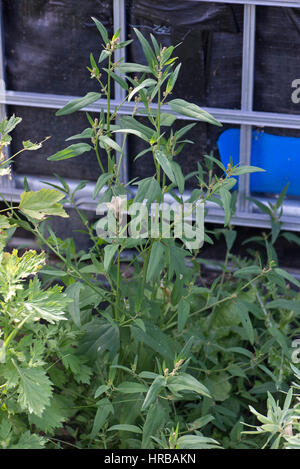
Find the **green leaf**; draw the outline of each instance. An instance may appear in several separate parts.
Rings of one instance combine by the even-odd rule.
[[[91,93],[87,93],[84,97],[77,99],[73,100],[66,105],[58,111],[57,110],[56,116],[60,116],[72,114],[73,113],[84,108],[97,101],[101,98],[101,94],[100,93],[90,92]]]
[[[224,225],[227,226],[229,225],[231,217],[231,193],[226,189],[222,187],[219,190],[225,213],[225,218]]]
[[[173,161],[172,160],[171,164],[173,172],[178,189],[181,194],[183,194],[185,187],[185,179],[182,172],[180,165]]]
[[[160,186],[155,178],[151,177],[149,178],[144,179],[138,183],[138,190],[134,200],[137,204],[137,202],[142,203],[147,200],[147,207],[149,207],[151,203],[152,203],[157,200],[160,201],[162,200],[162,192]]]
[[[175,85],[178,78],[178,76],[181,66],[181,64],[178,64],[174,71],[172,73],[168,81],[166,89],[166,92],[169,93],[172,91]]]
[[[37,277],[33,277],[35,278],[29,281],[28,289],[19,290],[16,299],[18,303],[15,307],[15,313],[21,317],[28,317],[29,314],[31,320],[38,321],[42,319],[52,324],[62,320],[68,320],[65,316],[65,312],[71,300],[62,292],[63,287],[56,285],[44,291],[41,288],[41,284]]]
[[[143,73],[152,73],[152,71],[150,68],[150,67],[144,65],[133,63],[126,63],[126,62],[118,65],[118,69],[121,74],[140,72]]]
[[[150,140],[154,133],[155,132],[153,128],[148,127],[138,121],[133,117],[129,116],[123,116],[121,117],[120,118],[120,122],[121,128],[126,129],[131,129],[136,130],[141,133],[144,137],[145,142],[146,141]]]
[[[69,305],[68,309],[71,317],[75,325],[80,328],[81,326],[80,304],[80,292],[83,287],[83,285],[79,282],[75,282],[75,283],[67,287],[65,291],[66,295],[72,300],[73,300]]]
[[[110,389],[109,388],[109,387],[105,385],[102,385],[98,387],[95,393],[94,398],[97,399],[101,395]]]
[[[165,126],[169,127],[172,126],[177,119],[177,118],[178,117],[173,114],[165,113],[161,113],[160,124],[161,126]]]
[[[36,449],[38,450],[43,449],[47,441],[46,439],[35,434],[31,434],[29,430],[27,431],[21,435],[19,441],[15,444],[9,447],[8,449],[15,450]]]
[[[254,344],[254,331],[251,320],[249,316],[247,305],[243,302],[239,300],[238,300],[234,303],[236,311],[240,318],[244,329],[246,333],[247,337],[252,345]]]
[[[110,72],[111,76],[121,87],[127,91],[128,89],[128,83],[121,77],[115,73],[111,71]],[[104,70],[108,72],[107,68],[106,70],[105,68]]]
[[[220,127],[223,125],[215,119],[207,112],[202,109],[198,106],[194,104],[188,102],[182,99],[175,99],[167,103],[174,112],[186,116],[202,121],[210,123],[216,125]]]
[[[147,87],[151,87],[156,85],[156,81],[152,79],[146,79],[140,84],[132,90],[128,97],[128,102],[130,102],[133,96],[137,93],[142,89],[146,88]]]
[[[248,266],[250,267],[245,267],[240,269],[235,272],[234,272],[233,276],[239,278],[247,278],[250,276],[255,276],[259,275],[262,271],[262,270],[260,267],[256,266]]]
[[[64,198],[64,194],[52,189],[42,189],[39,191],[33,192],[33,191],[21,193],[21,199],[19,207],[22,212],[30,217],[38,220],[42,220],[46,218],[46,216],[51,215],[67,218],[68,216],[62,207],[58,202]]]
[[[146,449],[153,448],[153,442],[152,438],[159,434],[160,430],[164,425],[168,417],[164,407],[158,402],[154,403],[147,413],[146,420],[143,429],[142,446],[141,444],[142,449]]]
[[[109,41],[108,33],[104,25],[98,20],[94,17],[92,17],[92,19],[96,25],[98,30],[100,33],[103,40],[105,44],[105,45],[110,42]]]
[[[290,274],[284,270],[280,268],[275,268],[274,271],[279,275],[284,278],[291,283],[295,285],[299,288],[300,288],[300,282],[297,280]]]
[[[171,163],[163,152],[159,150],[155,150],[154,154],[156,159],[165,173],[171,181],[175,183],[176,181],[175,176],[173,170],[172,164]]]
[[[120,345],[120,334],[118,325],[114,324],[102,319],[95,319],[81,327],[84,333],[85,332],[79,344],[78,353],[86,356],[93,360],[101,356],[104,351],[109,350],[113,356],[118,352]]]
[[[59,161],[79,156],[83,154],[92,150],[92,148],[89,144],[83,143],[77,143],[79,144],[74,144],[60,151],[55,154],[48,157],[47,160],[52,161]]]
[[[161,331],[158,327],[150,322],[151,321],[144,321],[146,328],[146,333],[141,329],[135,326],[131,327],[132,334],[135,340],[142,343],[147,345],[154,351],[156,355],[159,354],[163,357],[170,362],[173,362],[175,354],[180,352],[180,348],[176,341],[172,337],[172,339],[165,333]],[[146,375],[140,375],[140,377],[146,377]]]
[[[24,149],[28,151],[34,151],[39,149],[42,148],[42,143],[32,143],[32,142],[28,140],[29,141],[24,141],[22,142],[23,146]]]
[[[96,183],[93,195],[94,200],[98,195],[101,190],[104,186],[112,177],[112,175],[111,174],[103,173],[98,179]]]
[[[157,60],[156,56],[149,43],[138,29],[134,28],[134,30],[138,38],[139,42],[140,42],[147,61],[151,69],[152,69],[155,64],[157,64]]]
[[[52,384],[49,379],[44,370],[39,368],[24,368],[17,366],[13,360],[13,363],[18,373],[20,380],[17,390],[18,396],[18,401],[22,409],[34,414],[41,417],[44,410],[50,403],[50,399],[52,395]]]
[[[41,418],[33,414],[29,415],[29,421],[31,425],[35,425],[37,429],[43,432],[51,435],[54,434],[55,429],[61,428],[71,414],[70,409],[70,404],[73,402],[66,398],[66,397],[55,395],[51,400],[50,406],[47,406],[43,412]]]
[[[215,440],[207,437],[192,435],[186,435],[181,437],[177,440],[178,448],[181,449],[220,449],[220,447],[219,443]]]
[[[143,140],[148,142],[148,138],[146,138],[144,134],[138,130],[132,129],[120,129],[113,132],[114,133],[120,133],[129,134],[137,136]],[[150,151],[151,149],[147,150],[145,151]]]
[[[161,390],[163,388],[166,386],[166,380],[164,376],[158,375],[153,382],[150,387],[147,393],[144,401],[142,406],[142,410],[146,409],[152,404],[155,399],[157,395]]]
[[[167,386],[170,390],[172,392],[176,393],[182,391],[192,391],[202,396],[211,397],[209,390],[201,383],[195,378],[191,374],[181,373],[176,376],[170,376],[167,381]]]
[[[184,328],[190,313],[190,303],[186,300],[182,298],[179,303],[178,306],[178,332],[181,333]]]
[[[119,391],[125,394],[131,394],[142,393],[147,392],[149,388],[143,384],[139,383],[131,382],[122,382],[118,387],[118,391]]]
[[[1,121],[0,124],[0,133],[3,135],[10,133],[22,120],[23,119],[19,117],[15,117],[15,114],[14,114],[7,120],[6,118]]]
[[[119,144],[109,137],[104,135],[99,138],[100,143],[106,145],[111,148],[118,152],[123,153],[122,149]]]
[[[114,256],[118,250],[119,246],[120,245],[107,245],[104,249],[104,254],[105,252],[104,259],[104,268],[107,273],[110,269]]]
[[[114,409],[110,401],[106,398],[105,398],[96,403],[98,408],[93,424],[93,427],[90,436],[91,438],[95,438],[96,436],[102,428],[109,416],[109,415],[114,413]]]
[[[163,266],[162,260],[164,256],[164,248],[163,244],[159,241],[155,241],[152,246],[151,251],[148,268],[147,271],[146,281],[148,282],[152,279],[156,277],[161,270],[162,270]]]
[[[93,136],[93,130],[92,128],[88,128],[79,134],[77,134],[66,139],[66,141],[76,140],[81,139],[91,139]]]
[[[265,170],[261,168],[253,166],[241,166],[234,168],[231,170],[231,174],[235,176],[237,176],[250,173],[259,172],[265,172]]]
[[[109,428],[107,431],[124,431],[141,434],[143,433],[141,429],[138,427],[134,425],[122,424],[117,424],[119,425],[115,425]]]

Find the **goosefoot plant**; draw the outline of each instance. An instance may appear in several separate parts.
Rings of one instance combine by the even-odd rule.
[[[53,200],[52,210],[37,207],[38,201],[28,187],[19,206],[10,208],[11,221],[33,232],[38,241],[57,257],[56,267],[47,266],[40,271],[43,285],[48,287],[59,278],[70,303],[63,308],[67,321],[59,321],[59,326],[47,324],[46,331],[61,327],[44,340],[48,347],[55,342],[55,354],[49,368],[59,399],[63,399],[66,413],[60,407],[51,428],[36,426],[50,446],[65,447],[70,444],[80,448],[125,448],[204,449],[220,447],[231,448],[261,447],[262,440],[253,440],[242,435],[243,421],[256,423],[248,409],[249,402],[256,402],[269,391],[279,392],[289,380],[289,340],[299,327],[296,321],[297,293],[285,286],[292,284],[299,289],[299,283],[279,267],[274,257],[276,236],[270,240],[267,235],[268,257],[250,253],[248,259],[232,255],[237,234],[230,222],[235,210],[234,186],[238,175],[261,170],[250,166],[223,166],[219,160],[208,154],[192,174],[184,176],[181,167],[174,159],[190,141],[184,137],[197,124],[191,123],[175,131],[173,125],[180,115],[214,125],[222,125],[198,106],[181,99],[170,99],[180,71],[173,54],[176,47],[162,48],[151,35],[150,42],[136,29],[137,38],[144,52],[146,64],[126,63],[122,60],[114,61],[114,52],[129,45],[132,41],[119,42],[120,30],[110,39],[103,25],[94,18],[104,46],[97,62],[91,53],[89,71],[100,87],[100,93],[91,93],[66,105],[56,114],[65,115],[80,110],[104,97],[105,101],[96,120],[87,113],[88,127],[70,139],[89,142],[73,144],[47,159],[54,161],[69,159],[93,150],[99,166],[99,177],[93,194],[99,204],[108,203],[120,235],[124,231],[119,210],[124,196],[128,196],[127,212],[136,203],[144,202],[147,208],[153,203],[163,204],[167,198],[182,204],[185,200],[195,207],[210,201],[223,206],[225,214],[224,229],[205,232],[205,243],[213,243],[214,238],[224,237],[227,249],[220,275],[210,283],[203,278],[202,264],[208,262],[200,257],[200,249],[189,249],[189,233],[166,238],[160,229],[146,237],[99,237],[98,223],[89,223],[85,214],[76,205],[75,194],[86,186],[83,180],[73,192],[61,176],[48,194],[60,194],[60,199]],[[93,246],[86,252],[76,252],[73,240],[60,240],[43,219],[62,209],[56,205],[63,200],[74,207]],[[135,158],[153,158],[155,170],[154,176],[125,185],[119,178],[127,135],[143,140],[147,148]],[[114,80],[127,92],[125,100],[113,109],[111,94]],[[193,176],[198,179],[198,187],[185,199],[185,183]],[[131,117],[122,115],[122,105],[135,101]],[[40,410],[42,422],[51,419],[46,407]],[[214,176],[215,165],[224,173],[223,177]],[[46,325],[35,323],[32,327],[34,333]],[[121,146],[115,139],[117,134],[124,135]],[[29,419],[27,423],[31,432],[36,422]],[[14,420],[14,411],[10,409],[9,424]],[[147,120],[147,124],[139,122],[140,113]],[[50,356],[47,351],[44,361],[49,363]],[[10,431],[6,423],[3,432]],[[274,220],[279,223],[274,209]]]
[[[6,249],[6,245],[18,226],[28,229],[35,227],[49,215],[68,216],[59,202],[63,197],[60,192],[49,188],[36,192],[29,191],[22,193],[20,203],[9,204],[1,194],[5,208],[1,209],[0,222],[0,407],[0,449],[39,449],[44,447],[53,433],[53,428],[61,427],[63,423],[72,413],[70,402],[66,410],[62,392],[56,393],[59,381],[55,372],[56,364],[60,362],[61,370],[65,370],[64,380],[65,385],[72,373],[72,379],[79,383],[89,379],[89,371],[87,366],[79,378],[78,370],[81,366],[85,367],[83,359],[76,358],[71,372],[66,349],[76,337],[68,325],[62,329],[61,323],[67,320],[65,313],[71,301],[63,291],[63,286],[56,285],[43,288],[37,274],[46,265],[46,256],[44,252],[26,251],[21,254],[15,249],[11,252]],[[23,148],[8,159],[4,157],[4,150],[11,142],[11,133],[22,120],[13,116],[0,122],[0,151],[1,155],[0,176],[10,176],[10,165],[14,158],[25,151],[33,151],[41,148],[42,143],[23,142]],[[77,371],[73,368],[77,362]],[[46,432],[47,438],[43,437]]]

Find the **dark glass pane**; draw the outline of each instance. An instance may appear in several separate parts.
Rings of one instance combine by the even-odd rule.
[[[300,103],[293,102],[292,95],[294,90],[299,98],[300,94],[292,85],[293,81],[300,78],[300,63],[299,59],[300,39],[300,9],[294,8],[262,7],[257,7],[255,78],[254,109],[258,111],[297,114],[300,112]],[[300,86],[298,83],[298,90]]]
[[[214,3],[210,3],[192,0],[185,1],[177,0],[127,0],[127,29],[130,38],[136,38],[133,28],[137,28],[149,39],[151,33],[155,36],[158,42],[167,47],[181,43],[175,51],[183,65],[172,97],[179,97],[203,106],[240,109],[241,99],[242,42],[243,36],[243,7],[239,5],[233,5]],[[139,43],[135,42],[129,49],[128,61],[146,63]]]
[[[90,75],[86,67],[90,65],[89,60],[90,52],[93,52],[97,61],[101,50],[101,38],[91,17],[95,15],[112,33],[112,8],[113,4],[112,0],[64,0],[58,1],[50,0],[3,0],[7,89],[20,91],[72,95],[82,95],[89,91],[98,90],[97,82],[90,79]]]
[[[218,147],[218,139],[223,132],[228,129],[237,128],[237,126],[231,125],[225,125],[221,128],[203,123],[199,123],[188,133],[183,137],[194,142],[194,144],[186,144],[181,153],[173,159],[181,165],[182,170],[185,175],[197,170],[197,162],[203,163],[205,154],[213,153],[216,158],[220,159],[220,153]],[[134,159],[137,154],[147,148],[146,142],[134,137],[129,137],[129,168],[130,178],[138,177],[139,178],[149,177],[156,173],[153,161],[152,153],[150,152],[141,157],[134,162]],[[185,121],[177,120],[174,126],[174,131],[178,130],[192,121]],[[194,177],[186,183],[186,189],[191,189],[197,187],[197,179]],[[215,173],[221,174],[218,167],[215,165]],[[146,125],[147,123],[143,117],[138,119]]]
[[[55,110],[33,108],[17,107],[10,106],[8,109],[9,116],[14,113],[23,119],[13,133],[12,153],[16,153],[22,146],[22,141],[29,139],[34,142],[41,142],[47,135],[52,137],[46,142],[45,142],[42,149],[33,152],[27,151],[17,157],[14,166],[15,173],[40,176],[51,176],[56,173],[65,178],[78,179],[87,179],[92,181],[96,181],[100,174],[96,157],[93,151],[71,159],[55,162],[47,161],[47,157],[74,143],[80,142],[80,140],[66,142],[65,139],[75,134],[80,132],[89,126],[85,113],[77,113],[69,116],[59,117],[55,117]],[[87,139],[85,143],[90,143]]]

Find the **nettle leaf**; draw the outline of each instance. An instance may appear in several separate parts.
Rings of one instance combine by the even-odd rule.
[[[175,112],[179,114],[212,124],[216,125],[220,127],[223,125],[213,117],[213,116],[196,105],[188,102],[182,99],[175,99],[167,103],[169,107]]]
[[[35,425],[39,430],[49,434],[54,434],[54,430],[62,427],[64,422],[66,422],[68,417],[72,411],[70,413],[70,399],[59,395],[55,395],[51,400],[51,404],[45,408],[43,412],[41,418],[33,414],[29,415],[29,421],[31,425]]]
[[[57,203],[64,198],[64,194],[62,194],[56,190],[48,189],[40,189],[42,190],[34,192],[32,191],[22,193],[19,208],[23,213],[33,219],[42,220],[51,215],[60,217],[67,218],[68,216],[61,204]]]
[[[89,144],[83,143],[77,143],[79,144],[74,144],[66,148],[47,158],[47,160],[52,161],[59,161],[79,156],[83,154],[92,150],[92,148]]]
[[[91,92],[81,98],[73,100],[70,102],[56,113],[56,116],[59,116],[71,114],[86,107],[91,104],[97,101],[101,98],[101,94],[99,93]]]
[[[29,414],[34,414],[41,417],[45,409],[50,403],[50,399],[52,395],[52,384],[50,380],[43,369],[37,368],[24,368],[17,366],[13,360],[13,363],[19,376],[19,382],[17,390],[18,396],[18,401],[22,409],[29,412]]]

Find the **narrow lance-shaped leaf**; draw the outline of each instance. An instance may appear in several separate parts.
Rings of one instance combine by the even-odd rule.
[[[179,114],[193,118],[198,120],[203,121],[216,125],[220,127],[223,125],[218,121],[209,113],[198,106],[194,104],[188,102],[182,99],[174,99],[168,103],[171,109]]]
[[[74,144],[66,148],[47,158],[47,160],[52,161],[59,161],[79,156],[86,152],[92,151],[92,147],[88,144],[84,143],[80,143],[78,144]]]
[[[106,29],[102,23],[94,17],[92,17],[92,19],[96,25],[98,30],[100,33],[103,40],[105,44],[106,45],[109,41],[108,33]]]
[[[97,101],[101,98],[101,94],[93,92],[88,93],[88,94],[81,98],[73,100],[70,102],[65,106],[58,111],[57,110],[56,116],[68,115],[73,113],[84,108]]]

